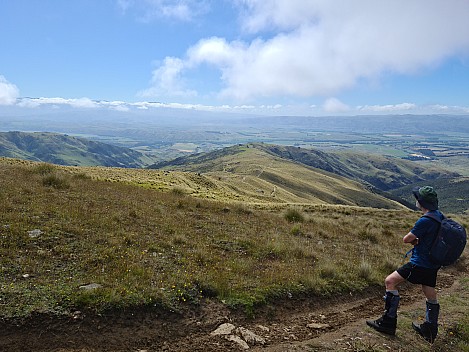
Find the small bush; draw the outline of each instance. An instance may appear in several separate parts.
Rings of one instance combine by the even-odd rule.
[[[66,189],[70,187],[70,185],[68,181],[63,177],[53,174],[49,175],[43,177],[42,183],[44,186],[51,187],[58,189]]]
[[[181,196],[185,195],[186,193],[184,189],[180,187],[175,187],[171,189],[171,192],[176,195]]]
[[[379,240],[375,232],[376,232],[375,230],[371,229],[364,229],[360,231],[359,232],[358,234],[362,239],[367,240],[374,244],[380,243],[379,242]]]
[[[292,222],[304,222],[304,217],[301,213],[301,212],[296,209],[288,209],[285,214],[284,216],[287,221]]]
[[[319,273],[321,278],[328,279],[333,279],[339,276],[338,268],[333,264],[331,263],[326,263],[320,268]]]
[[[44,163],[38,165],[33,168],[33,172],[40,175],[47,175],[53,173],[56,169],[55,165]]]
[[[291,230],[290,233],[295,236],[297,236],[301,235],[301,230],[300,226],[296,225],[294,225]]]
[[[254,212],[245,205],[243,204],[238,204],[234,207],[234,211],[239,214],[244,215],[250,215]]]
[[[93,178],[85,173],[81,172],[81,173],[74,174],[73,177],[77,179],[87,180],[91,180]]]

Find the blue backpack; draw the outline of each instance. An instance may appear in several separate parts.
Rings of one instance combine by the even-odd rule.
[[[425,214],[424,217],[431,218],[439,223],[439,228],[431,247],[429,254],[430,256],[430,260],[436,264],[443,266],[447,266],[453,264],[461,255],[465,247],[467,241],[466,232],[463,226],[451,219],[444,216],[442,220],[437,216],[433,214]]]

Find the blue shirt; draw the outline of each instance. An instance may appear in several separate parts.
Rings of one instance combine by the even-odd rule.
[[[421,217],[415,224],[410,232],[416,236],[419,240],[417,245],[415,245],[411,257],[410,262],[421,267],[428,268],[436,269],[441,267],[432,263],[429,258],[429,254],[430,248],[437,233],[439,225],[435,220],[425,217]],[[430,211],[426,214],[437,214],[440,219],[444,219],[442,213],[437,210],[433,211]]]

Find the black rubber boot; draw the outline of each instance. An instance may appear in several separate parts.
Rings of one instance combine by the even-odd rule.
[[[438,331],[438,319],[440,307],[439,304],[433,304],[426,301],[426,321],[422,324],[412,323],[413,329],[428,341],[428,342],[433,343],[437,337]]]
[[[425,322],[421,324],[420,325],[414,322],[412,324],[413,329],[418,333],[427,341],[431,343],[435,341],[438,331],[438,326],[436,325]]]
[[[399,303],[400,297],[389,292],[386,292],[385,301],[385,310],[384,315],[380,318],[376,320],[366,320],[367,325],[380,332],[390,335],[395,335],[397,323],[397,310]]]
[[[391,318],[385,315],[382,316],[382,317],[376,320],[368,320],[366,321],[367,325],[380,332],[383,333],[390,335],[395,335],[396,331],[397,322],[397,318]]]

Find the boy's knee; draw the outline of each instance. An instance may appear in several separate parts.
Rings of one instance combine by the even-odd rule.
[[[386,276],[384,283],[386,288],[389,289],[394,289],[394,283],[392,279],[392,277],[388,276],[387,278]]]
[[[400,277],[400,275],[395,272],[386,277],[385,280],[385,285],[386,289],[391,290],[395,290],[397,287],[404,279]]]

